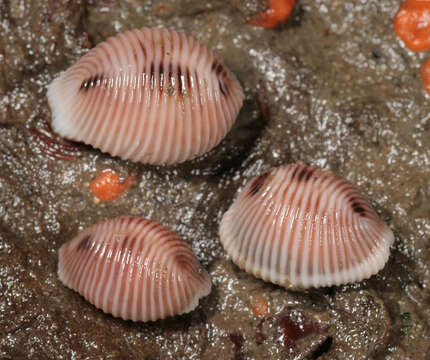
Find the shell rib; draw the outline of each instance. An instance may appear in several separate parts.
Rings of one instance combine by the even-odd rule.
[[[59,264],[58,275],[63,284],[79,293],[88,301],[105,312],[125,320],[142,321],[151,321],[189,312],[196,308],[200,298],[209,295],[211,288],[211,281],[208,273],[203,269],[188,245],[179,235],[158,223],[146,219],[134,217],[121,217],[93,225],[62,246],[59,251]]]
[[[331,172],[299,163],[273,169],[251,180],[240,193],[230,209],[224,214],[220,226],[220,237],[222,245],[228,254],[239,267],[252,274],[267,281],[289,288],[304,288],[337,285],[358,281],[368,278],[383,268],[388,259],[391,246],[394,240],[393,233],[379,217],[369,203],[353,185]]]
[[[210,150],[222,140],[230,129],[242,105],[244,97],[243,90],[234,76],[210,50],[193,38],[171,30],[142,28],[122,33],[99,44],[48,86],[47,96],[53,115],[52,126],[55,132],[68,139],[86,143],[120,158],[150,164],[170,164],[192,159]]]

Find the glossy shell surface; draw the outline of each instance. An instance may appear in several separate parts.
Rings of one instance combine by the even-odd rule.
[[[267,281],[289,288],[304,288],[337,285],[358,281],[368,278],[383,268],[388,259],[391,246],[394,240],[393,233],[379,217],[370,204],[353,185],[331,172],[299,163],[275,168],[251,180],[244,188],[228,211],[224,214],[220,226],[220,238],[226,252],[239,267]]]
[[[213,52],[193,38],[171,30],[143,28],[122,33],[99,44],[49,85],[47,95],[53,115],[52,128],[60,135],[71,140],[87,143],[114,156],[138,162],[153,164],[166,164],[177,163],[194,158],[210,150],[223,139],[236,119],[244,98],[243,90],[234,76]]]
[[[60,280],[68,287],[78,292],[87,300],[98,308],[114,316],[135,321],[151,321],[189,312],[196,308],[200,298],[209,295],[211,288],[210,276],[201,266],[189,246],[179,235],[158,223],[146,219],[134,217],[121,217],[93,225],[62,246],[59,251],[59,265],[58,272]]]

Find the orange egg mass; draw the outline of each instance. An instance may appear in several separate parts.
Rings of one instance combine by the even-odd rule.
[[[295,2],[294,0],[270,0],[268,5],[268,9],[264,12],[258,14],[253,18],[247,21],[248,24],[259,26],[266,28],[273,28],[281,22],[287,20],[291,13],[294,6]]]
[[[394,29],[396,34],[410,50],[417,51],[430,50],[430,1],[422,0],[408,0],[401,5],[394,19]]]
[[[113,201],[117,199],[128,189],[135,184],[136,180],[134,176],[129,176],[123,181],[121,180],[119,175],[115,172],[111,170],[106,170],[101,173],[95,178],[90,182],[90,188],[92,192],[95,196],[101,200],[106,202]]]
[[[430,59],[428,59],[422,67],[421,72],[421,79],[423,87],[428,94],[430,95]]]
[[[264,297],[262,296],[257,296],[253,299],[252,306],[252,310],[254,315],[259,316],[267,314],[269,307],[268,303]]]

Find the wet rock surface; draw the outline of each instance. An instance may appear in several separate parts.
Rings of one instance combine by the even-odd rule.
[[[0,1],[0,335],[0,358],[206,359],[424,359],[430,357],[430,207],[430,188],[429,101],[421,87],[418,70],[428,54],[408,52],[393,34],[392,19],[401,1],[397,0],[298,0],[289,23],[271,31],[246,25],[245,20],[265,7],[263,1],[129,0],[119,3],[112,1],[9,1]],[[189,33],[214,49],[241,81],[247,97],[234,129],[218,147],[198,160],[170,167],[145,166],[117,159],[78,144],[78,156],[72,161],[61,160],[42,152],[31,130],[44,129],[51,116],[45,96],[47,83],[97,43],[118,32],[140,26],[164,26]],[[357,185],[395,232],[396,240],[389,262],[379,274],[361,283],[302,292],[290,292],[257,279],[239,270],[226,257],[218,240],[218,223],[236,193],[248,180],[274,166],[299,161],[332,169]],[[82,229],[98,221],[121,215],[137,215],[151,218],[175,229],[190,243],[200,261],[210,272],[214,286],[211,295],[203,299],[195,312],[182,316],[153,323],[134,323],[113,318],[94,308],[76,293],[63,286],[57,278],[57,249]],[[90,180],[107,168],[136,177],[136,185],[111,204],[95,200],[89,189]],[[268,300],[268,314],[253,315],[252,298],[259,296]]]

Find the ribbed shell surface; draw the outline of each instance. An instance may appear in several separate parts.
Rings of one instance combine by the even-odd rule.
[[[182,162],[196,157],[210,150],[224,138],[235,120],[244,99],[243,90],[234,76],[210,50],[193,38],[171,30],[142,28],[122,33],[99,44],[49,85],[47,95],[53,115],[52,128],[60,135],[71,140],[84,142],[120,158],[150,164],[168,164]]]
[[[359,281],[377,273],[386,264],[394,237],[392,232],[380,218],[368,202],[353,185],[331,172],[299,163],[273,169],[251,180],[240,193],[230,209],[224,214],[220,226],[220,238],[226,252],[239,267],[252,274],[267,281],[289,288],[304,288],[336,285]]]
[[[66,286],[76,291],[92,304],[113,316],[136,321],[152,321],[175,315],[189,312],[197,306],[200,298],[209,295],[211,288],[211,281],[208,273],[203,269],[188,245],[179,235],[158,223],[146,219],[134,217],[122,217],[93,225],[62,246],[59,251],[59,278]]]

